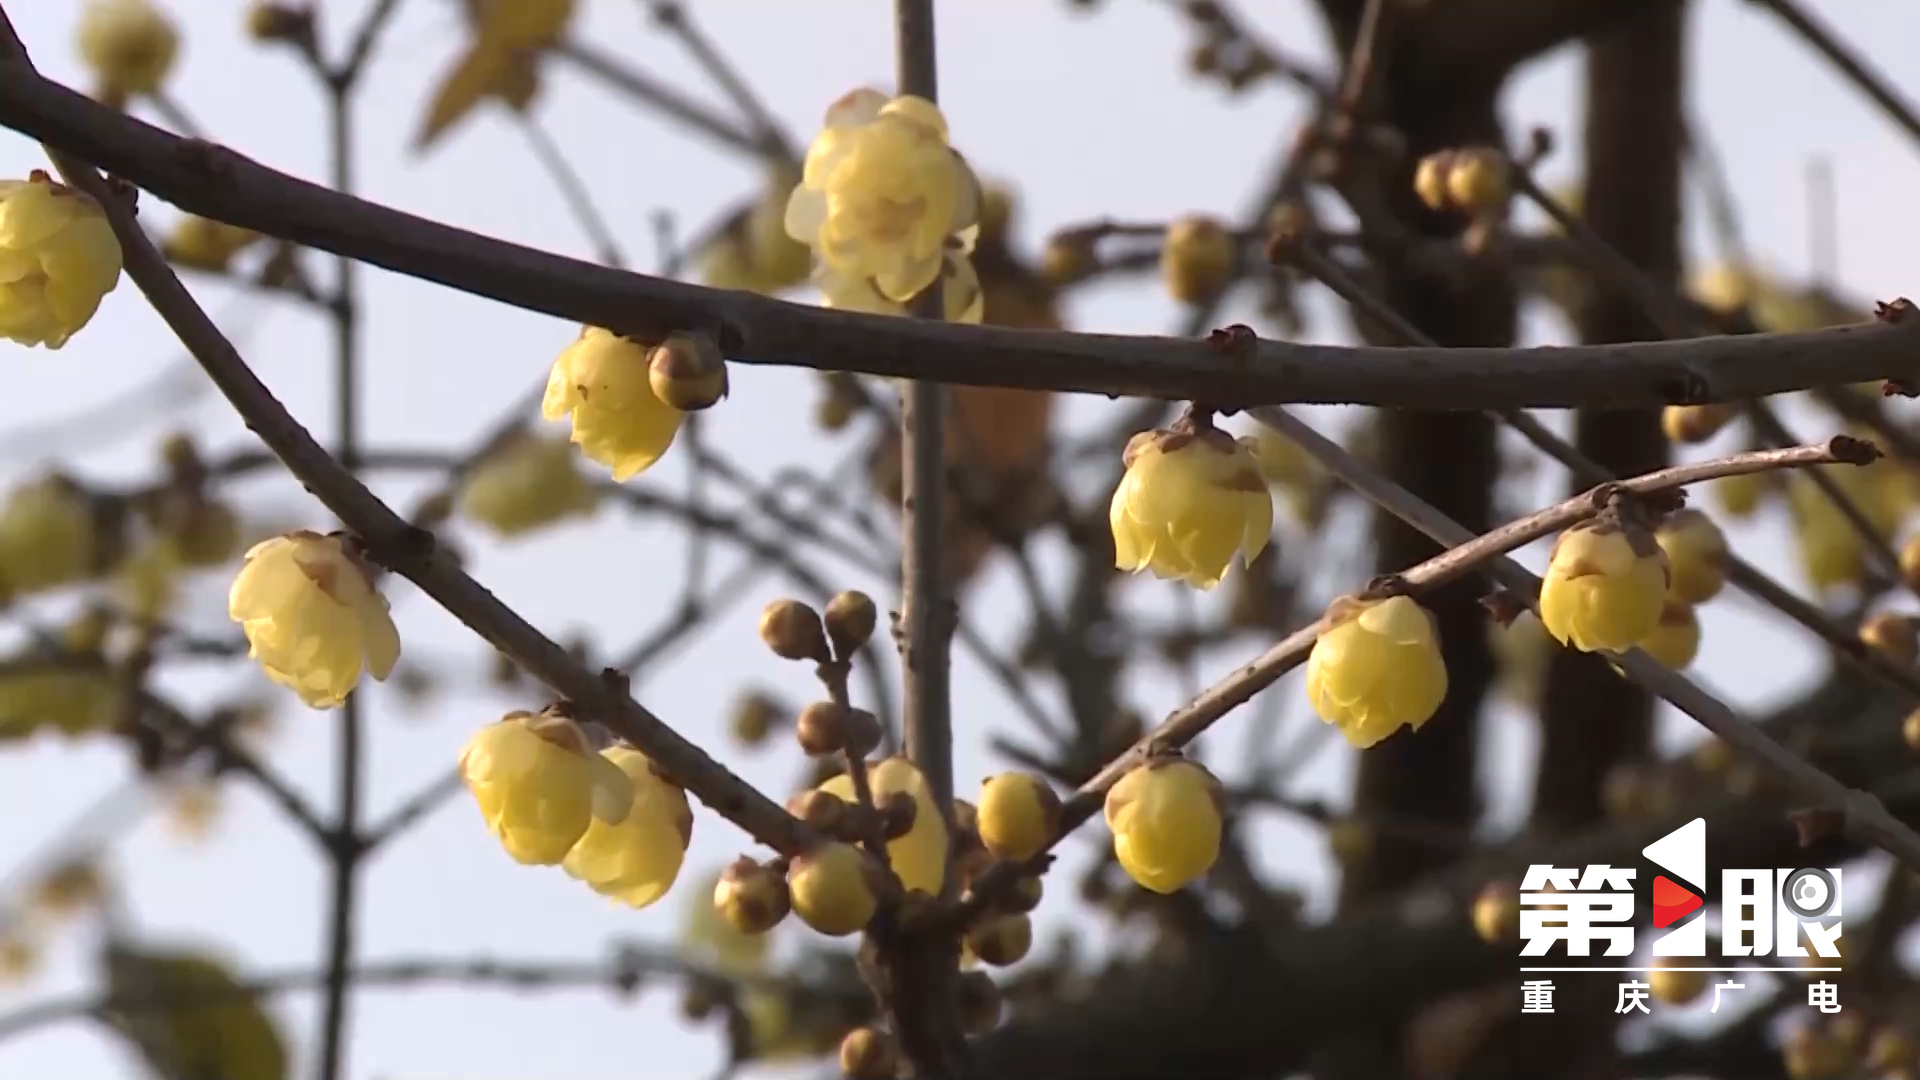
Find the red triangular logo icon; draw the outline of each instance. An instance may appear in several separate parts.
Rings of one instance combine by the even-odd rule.
[[[1655,875],[1652,891],[1653,915],[1652,924],[1655,929],[1663,929],[1703,906],[1704,900],[1699,894],[1663,875]]]

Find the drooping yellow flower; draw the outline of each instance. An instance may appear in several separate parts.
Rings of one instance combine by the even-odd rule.
[[[1107,794],[1103,813],[1114,838],[1115,856],[1128,875],[1142,887],[1163,895],[1177,891],[1205,874],[1218,857],[1223,827],[1222,791],[1217,780],[1202,766],[1180,757],[1155,758],[1127,773]]]
[[[790,864],[789,881],[793,911],[812,929],[826,936],[846,936],[862,930],[870,923],[878,908],[878,900],[874,886],[872,864],[861,852],[845,842],[829,841],[794,858]]]
[[[577,465],[570,441],[540,437],[524,433],[507,441],[475,466],[462,482],[457,501],[462,514],[487,526],[503,537],[519,536],[574,515],[592,510],[597,501],[594,488]]]
[[[1541,591],[1539,609],[1543,626],[1561,643],[1586,652],[1627,650],[1656,630],[1667,592],[1669,575],[1666,556],[1646,529],[1608,517],[1587,522],[1564,531],[1556,542]]]
[[[1787,481],[1788,502],[1796,548],[1810,584],[1822,591],[1845,585],[1859,584],[1866,574],[1866,553],[1864,541],[1857,529],[1809,478],[1797,475]]]
[[[161,244],[164,255],[177,265],[213,273],[225,272],[234,257],[260,240],[261,234],[248,229],[188,213],[179,219]]]
[[[937,897],[944,883],[949,844],[949,837],[927,781],[918,768],[904,758],[892,757],[871,764],[868,769],[869,784],[876,800],[899,792],[913,796],[916,811],[913,824],[905,835],[888,842],[887,849],[892,868],[906,889],[918,889]],[[818,789],[851,804],[856,799],[851,776],[841,773],[821,784]]]
[[[649,906],[667,894],[680,872],[694,822],[685,792],[655,773],[648,758],[639,750],[617,745],[602,752],[602,758],[614,764],[627,779],[632,792],[631,803],[624,820],[614,825],[595,818],[562,862],[563,869],[596,891],[637,909]]]
[[[1043,778],[1026,773],[1010,772],[989,777],[983,784],[976,809],[976,825],[980,838],[989,852],[1000,858],[1024,861],[1035,856],[1053,841],[1058,830],[1061,804],[1058,796]]]
[[[1448,680],[1433,617],[1408,596],[1394,596],[1377,602],[1342,596],[1328,611],[1330,627],[1318,637],[1307,663],[1307,692],[1314,709],[1325,721],[1336,725],[1352,745],[1365,750],[1406,726],[1417,730],[1437,711],[1447,692]]]
[[[96,524],[93,506],[84,491],[64,476],[52,474],[14,489],[0,509],[0,599],[57,587],[87,577],[94,567]]]
[[[668,451],[686,415],[657,398],[649,380],[648,347],[596,327],[586,327],[580,337],[565,349],[554,363],[541,408],[549,422],[571,416],[572,439],[590,459],[610,467],[614,481],[623,482],[649,468]]]
[[[593,751],[579,725],[554,710],[539,713],[515,712],[475,733],[458,759],[462,777],[478,803],[486,823],[512,858],[528,866],[561,864],[596,817],[617,825],[626,820],[636,801],[626,771]],[[581,869],[605,872],[603,880],[614,881],[620,868],[604,854]]]
[[[943,283],[942,298],[945,321],[972,324],[982,323],[985,311],[985,294],[973,263],[964,251],[953,249],[945,253],[941,278]],[[831,267],[823,267],[815,271],[813,280],[821,292],[825,307],[874,314],[907,315],[907,305],[887,298],[878,292],[871,279],[845,273]]]
[[[21,344],[58,349],[91,320],[105,295],[117,286],[122,266],[122,251],[101,207],[91,197],[53,181],[44,171],[35,170],[26,181],[0,181],[0,336]]]
[[[785,210],[799,179],[784,167],[771,170],[767,188],[762,197],[728,225],[702,255],[702,267],[707,283],[714,286],[772,294],[807,281],[812,263],[811,248],[789,235],[785,227]]]
[[[251,652],[271,679],[292,689],[312,708],[329,708],[341,705],[365,672],[381,682],[392,672],[400,653],[400,641],[385,598],[374,588],[364,566],[339,538],[302,530],[261,542],[250,549],[229,593],[230,616],[242,624]]]
[[[1694,607],[1674,599],[1665,604],[1655,630],[1636,644],[1664,667],[1674,670],[1683,669],[1691,663],[1697,654],[1701,640],[1701,629]]]
[[[122,98],[155,93],[171,69],[179,51],[179,34],[172,20],[149,0],[89,0],[78,23],[78,46],[82,59],[95,73],[103,96]]]
[[[1686,605],[1697,605],[1711,599],[1721,591],[1726,582],[1728,545],[1725,535],[1709,516],[1689,507],[1670,514],[1655,531],[1655,539],[1668,559],[1671,578],[1670,592],[1673,598]]]
[[[809,149],[800,183],[786,204],[785,227],[790,236],[814,249],[817,272],[869,280],[881,296],[896,303],[909,301],[939,275],[949,238],[977,226],[980,198],[979,183],[963,158],[949,146],[947,124],[938,107],[919,97],[903,96],[890,101],[875,90],[858,90],[844,97],[827,112],[826,126]]]
[[[1219,584],[1236,553],[1248,564],[1266,547],[1273,529],[1273,498],[1250,447],[1209,426],[1195,428],[1177,423],[1173,429],[1140,433],[1131,440],[1123,457],[1128,468],[1111,501],[1110,521],[1116,552],[1116,568],[1130,572],[1150,570],[1158,577],[1183,581],[1196,588],[1210,590]]]

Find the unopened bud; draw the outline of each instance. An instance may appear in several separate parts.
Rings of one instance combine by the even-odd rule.
[[[871,1027],[860,1027],[849,1032],[842,1041],[839,1052],[840,1066],[848,1080],[893,1080],[898,1068],[898,1058],[891,1036]]]
[[[811,789],[794,794],[787,802],[788,811],[811,827],[825,834],[837,836],[841,832],[850,805],[834,794],[816,789]]]
[[[1460,151],[1455,157],[1447,179],[1447,192],[1455,208],[1472,216],[1482,218],[1498,215],[1505,207],[1511,192],[1511,184],[1506,160],[1500,152],[1486,147],[1475,147]]]
[[[1032,922],[1027,914],[1007,914],[994,917],[970,930],[966,938],[966,943],[980,961],[991,966],[1002,967],[1017,963],[1027,955],[1032,945]]]
[[[1042,879],[1036,875],[1026,875],[1015,879],[1012,885],[1007,891],[1000,903],[1001,909],[1009,912],[1024,913],[1034,911],[1044,899],[1044,888]]]
[[[847,746],[847,707],[831,701],[817,701],[807,706],[801,713],[796,723],[796,736],[801,747],[809,755],[822,756],[840,753]]]
[[[825,634],[819,615],[809,606],[794,599],[781,599],[769,604],[762,614],[759,629],[762,640],[776,655],[789,660],[811,660],[824,663],[830,660]]]
[[[1920,655],[1920,628],[1912,617],[1883,612],[1870,617],[1861,624],[1859,635],[1861,641],[1896,665],[1907,667],[1913,666]]]
[[[856,757],[863,758],[873,753],[879,746],[882,733],[879,720],[871,711],[857,708],[848,708],[844,714],[845,734],[844,749]]]
[[[878,806],[884,837],[890,841],[904,837],[912,830],[917,814],[917,801],[909,792],[895,791],[879,798]]]
[[[259,42],[278,42],[299,45],[313,42],[315,37],[314,15],[310,7],[283,3],[257,2],[250,7],[247,16],[247,30],[250,37]]]
[[[725,397],[728,391],[728,378],[725,362],[713,337],[705,333],[676,332],[651,350],[649,356],[649,382],[654,394],[662,401],[683,413],[707,409]]]
[[[876,628],[877,612],[873,599],[863,592],[848,590],[835,595],[824,610],[824,625],[836,655],[843,661],[868,642]]]
[[[785,918],[791,909],[791,900],[785,876],[743,855],[725,869],[716,885],[713,900],[717,909],[733,927],[746,934],[755,935],[769,931]]]
[[[1670,441],[1683,444],[1697,444],[1713,439],[1737,414],[1736,406],[1726,403],[1711,403],[1698,405],[1668,405],[1662,411],[1662,431]]]

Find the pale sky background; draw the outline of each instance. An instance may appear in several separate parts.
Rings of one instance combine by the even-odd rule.
[[[1301,99],[1275,84],[1235,99],[1184,76],[1187,30],[1165,4],[1111,3],[1095,18],[1055,1],[942,5],[940,94],[958,144],[984,175],[1018,182],[1018,240],[1031,251],[1055,228],[1101,216],[1151,221],[1198,209],[1237,217],[1276,146],[1302,119]],[[1839,201],[1840,281],[1849,293],[1885,299],[1920,289],[1920,151],[1753,4],[1702,0],[1694,13],[1691,94],[1737,187],[1749,245],[1777,266],[1806,266],[1805,162],[1831,157]],[[741,833],[702,809],[680,890],[646,912],[614,908],[556,870],[522,869],[503,855],[463,793],[379,855],[364,874],[359,956],[595,960],[619,940],[670,942],[700,877],[747,847]],[[600,990],[542,993],[432,986],[362,992],[352,1023],[351,1077],[401,1080],[706,1076],[720,1059],[718,1032],[685,1026],[666,987],[623,1002]],[[137,930],[155,940],[206,945],[261,972],[318,963],[325,868],[294,826],[239,781],[210,840],[186,842],[156,813],[112,843],[108,862]],[[423,161],[405,152],[427,92],[460,38],[451,4],[409,0],[380,50],[360,100],[362,193],[377,201],[546,249],[591,258],[590,248],[508,118],[488,108]],[[575,327],[419,282],[366,271],[367,429],[371,445],[461,448],[544,373]],[[86,477],[125,481],[149,474],[157,439],[173,426],[195,431],[212,455],[256,444],[215,394],[47,437],[16,434],[90,409],[179,366],[181,354],[130,283],[123,283],[85,333],[60,353],[12,349],[0,402],[0,481],[14,483],[55,455]],[[537,111],[588,183],[637,266],[656,264],[651,215],[671,210],[687,234],[757,187],[756,167],[555,65]],[[550,635],[591,628],[609,650],[625,648],[668,613],[685,540],[674,527],[611,508],[524,546],[503,546],[462,530],[476,576]],[[239,0],[173,0],[187,41],[172,93],[212,136],[282,170],[323,179],[320,94],[292,55],[246,42]],[[878,2],[780,5],[737,2],[693,5],[696,18],[804,140],[834,97],[892,73],[890,8]],[[725,741],[724,713],[740,688],[761,684],[806,701],[808,672],[773,658],[753,640],[757,611],[782,588],[771,576],[636,688],[647,706],[777,796],[791,784],[800,756],[782,741],[749,753]],[[0,757],[0,886],[131,773],[121,746],[40,741]],[[385,689],[372,690],[368,814],[375,818],[445,771],[474,726],[541,700],[496,695],[475,679],[415,715]],[[329,327],[298,304],[248,300],[199,281],[195,289],[281,399],[323,437],[331,425]],[[711,415],[708,435],[761,477],[795,461],[823,469],[845,449],[811,427],[816,378],[809,372],[736,368],[733,397]],[[1819,670],[1804,637],[1733,596],[1709,606],[1698,677],[1736,704],[1760,706]],[[121,1044],[76,1021],[0,1042],[0,1074],[55,1080],[141,1076]],[[637,2],[588,0],[580,32],[701,99],[724,103],[674,41],[651,28]],[[1911,94],[1920,94],[1920,8],[1893,0],[1813,4]],[[1511,131],[1546,123],[1567,134],[1549,176],[1577,176],[1578,54],[1564,51],[1529,68],[1504,100]],[[979,665],[963,657],[956,665],[957,787],[964,793],[998,766],[985,751],[987,733],[1021,727]],[[334,714],[311,713],[286,697],[269,759],[321,808],[330,806]],[[1177,324],[1178,310],[1148,278],[1079,293],[1069,312],[1075,328],[1154,334]],[[483,645],[403,581],[388,588],[409,655],[450,659],[477,673]],[[97,934],[84,923],[49,938],[47,964],[29,984],[0,988],[0,1013],[91,987]],[[77,3],[15,2],[7,9],[46,74],[84,86],[71,41]],[[1276,878],[1324,900],[1329,874],[1315,833],[1278,818],[1261,826],[1258,856]],[[1253,24],[1295,53],[1317,55],[1320,35],[1305,0],[1247,5]],[[1017,596],[1000,566],[967,597],[967,612],[1002,646],[1010,645]],[[1494,722],[1492,775],[1512,777],[1534,751],[1531,721],[1504,714]],[[1799,583],[1777,509],[1740,539],[1753,561]],[[324,510],[280,478],[246,488],[287,523],[328,526]],[[301,993],[276,1002],[301,1075],[310,1070],[317,998]],[[170,675],[179,693],[232,693],[265,682],[241,664]],[[1351,772],[1350,750],[1329,741],[1296,793],[1340,795]],[[1184,697],[1181,680],[1151,672],[1131,680],[1131,702],[1158,717]],[[203,580],[189,612],[196,625],[224,632],[225,571]],[[44,161],[28,140],[0,137],[0,175],[21,176]],[[1322,295],[1309,293],[1315,336],[1343,341],[1347,325]],[[1292,678],[1281,684],[1287,739],[1312,721]],[[366,4],[326,2],[323,19],[334,47]],[[1057,886],[1039,917],[1043,932],[1065,926],[1074,906]],[[640,484],[683,488],[685,455],[674,454]],[[1082,430],[1113,407],[1094,399],[1070,403],[1068,424]],[[1066,845],[1070,867],[1108,837],[1096,822]],[[1144,583],[1130,594],[1136,609],[1170,611],[1167,589]],[[406,506],[420,485],[383,475],[375,487]],[[1496,789],[1495,817],[1513,821],[1525,796]],[[1207,658],[1208,681],[1245,659],[1238,653]],[[1697,735],[1671,716],[1663,735],[1677,745]],[[1237,753],[1248,733],[1230,718],[1223,743]],[[1562,331],[1544,316],[1528,323],[1535,341]],[[893,584],[845,577],[890,602]],[[164,223],[172,211],[148,197],[144,219]],[[1806,436],[1830,435],[1830,424],[1801,416]],[[1245,302],[1217,321],[1255,321]],[[739,559],[721,548],[716,576]]]

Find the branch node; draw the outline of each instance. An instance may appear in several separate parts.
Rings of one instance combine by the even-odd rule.
[[[1845,463],[1862,466],[1871,464],[1884,456],[1876,444],[1872,441],[1842,434],[1831,438],[1827,445],[1828,452],[1836,459]]]
[[[1208,345],[1229,359],[1237,363],[1249,362],[1255,358],[1258,345],[1258,337],[1255,331],[1247,325],[1238,323],[1212,330],[1206,339]]]
[[[1875,317],[1878,321],[1890,324],[1899,324],[1916,313],[1916,305],[1909,298],[1901,297],[1889,302],[1880,302],[1876,304]]]
[[[1405,577],[1397,573],[1381,574],[1371,579],[1359,594],[1361,599],[1371,601],[1384,600],[1399,596],[1411,595],[1412,589]]]

